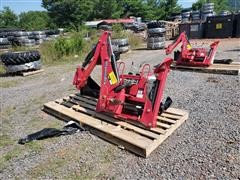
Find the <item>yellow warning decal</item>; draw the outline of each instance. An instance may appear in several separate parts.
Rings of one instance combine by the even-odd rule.
[[[188,51],[189,50],[193,48],[192,47],[189,43],[187,46]]]
[[[113,85],[117,83],[117,79],[113,71],[109,73],[108,78],[110,80],[110,84]]]
[[[218,23],[217,25],[216,23],[216,29],[222,29],[222,23]]]

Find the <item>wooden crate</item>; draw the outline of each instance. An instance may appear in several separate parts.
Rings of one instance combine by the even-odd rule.
[[[239,63],[225,64],[214,64],[208,67],[198,67],[186,66],[176,65],[175,63],[171,65],[171,69],[174,69],[186,71],[192,71],[208,73],[218,74],[235,75],[239,75],[240,73],[240,65]]]
[[[109,114],[97,113],[95,110],[97,100],[91,97],[85,96],[81,96],[77,94],[74,94],[64,98],[54,101],[49,102],[44,105],[43,110],[48,113],[66,121],[72,120],[77,121],[84,126],[89,126],[90,132],[104,139],[130,151],[141,156],[146,157],[153,151],[169,136],[188,118],[188,113],[185,111],[173,108],[170,108],[165,112],[158,116],[157,128],[146,129],[139,124],[133,124],[133,121],[129,121],[129,122],[113,118]]]

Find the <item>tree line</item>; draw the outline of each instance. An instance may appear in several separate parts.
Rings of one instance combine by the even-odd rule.
[[[145,20],[154,20],[165,19],[175,13],[181,12],[182,8],[178,3],[178,0],[59,0],[55,1],[51,0],[42,0],[42,5],[47,11],[34,11],[24,12],[17,16],[13,11],[6,6],[0,13],[0,27],[18,27],[30,30],[39,29],[37,30],[48,28],[61,27],[73,29],[77,29],[86,21],[101,19],[114,18],[123,18],[131,16],[141,17]],[[234,0],[197,0],[197,2],[193,4],[192,8],[195,10],[201,8],[202,4],[209,2],[214,2],[215,6],[215,11],[219,12],[222,10],[231,10],[231,7],[229,7],[229,2]],[[239,0],[235,0],[239,3],[237,3],[238,9],[240,5]]]

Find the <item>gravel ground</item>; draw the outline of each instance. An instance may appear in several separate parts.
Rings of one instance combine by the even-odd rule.
[[[44,67],[45,72],[40,74],[27,77],[0,77],[1,126],[0,157],[0,179],[101,179],[109,178],[116,179],[208,179],[212,178],[229,179],[240,179],[240,95],[239,76],[209,74],[189,72],[171,71],[168,78],[164,96],[170,96],[174,102],[173,107],[184,109],[190,112],[189,119],[146,159],[136,156],[128,151],[122,150],[111,144],[91,134],[87,131],[73,135],[33,142],[23,146],[16,143],[18,139],[45,127],[62,127],[65,123],[40,111],[43,103],[77,92],[71,84],[76,65],[61,65],[53,67]],[[133,51],[122,56],[128,68],[135,72],[136,68],[130,67],[133,60],[136,67],[145,62],[156,65],[165,57],[163,49],[151,51],[142,49]],[[223,39],[216,55],[216,59],[230,58],[240,62],[240,39]],[[94,72],[94,78],[99,79],[99,67]],[[202,45],[201,41],[194,40],[193,44],[197,46]],[[212,40],[207,41],[208,45]]]

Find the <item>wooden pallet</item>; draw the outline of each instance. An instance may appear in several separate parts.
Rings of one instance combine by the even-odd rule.
[[[208,73],[218,74],[235,75],[239,75],[240,73],[240,64],[238,63],[234,63],[230,64],[214,64],[209,67],[200,67],[184,66],[173,64],[171,65],[171,69],[181,70],[186,71],[194,71]]]
[[[84,126],[89,126],[90,132],[106,140],[141,156],[146,157],[154,150],[169,136],[188,118],[188,113],[182,110],[170,108],[165,112],[158,116],[157,128],[146,129],[139,124],[132,124],[132,121],[129,122],[116,119],[107,114],[97,113],[95,110],[97,100],[91,97],[85,96],[81,96],[74,94],[64,98],[54,101],[49,102],[45,104],[42,110],[61,119],[67,121],[72,120],[80,122]]]
[[[20,72],[18,73],[23,76],[28,76],[40,73],[44,71],[44,69],[41,69],[39,70],[26,71]]]

